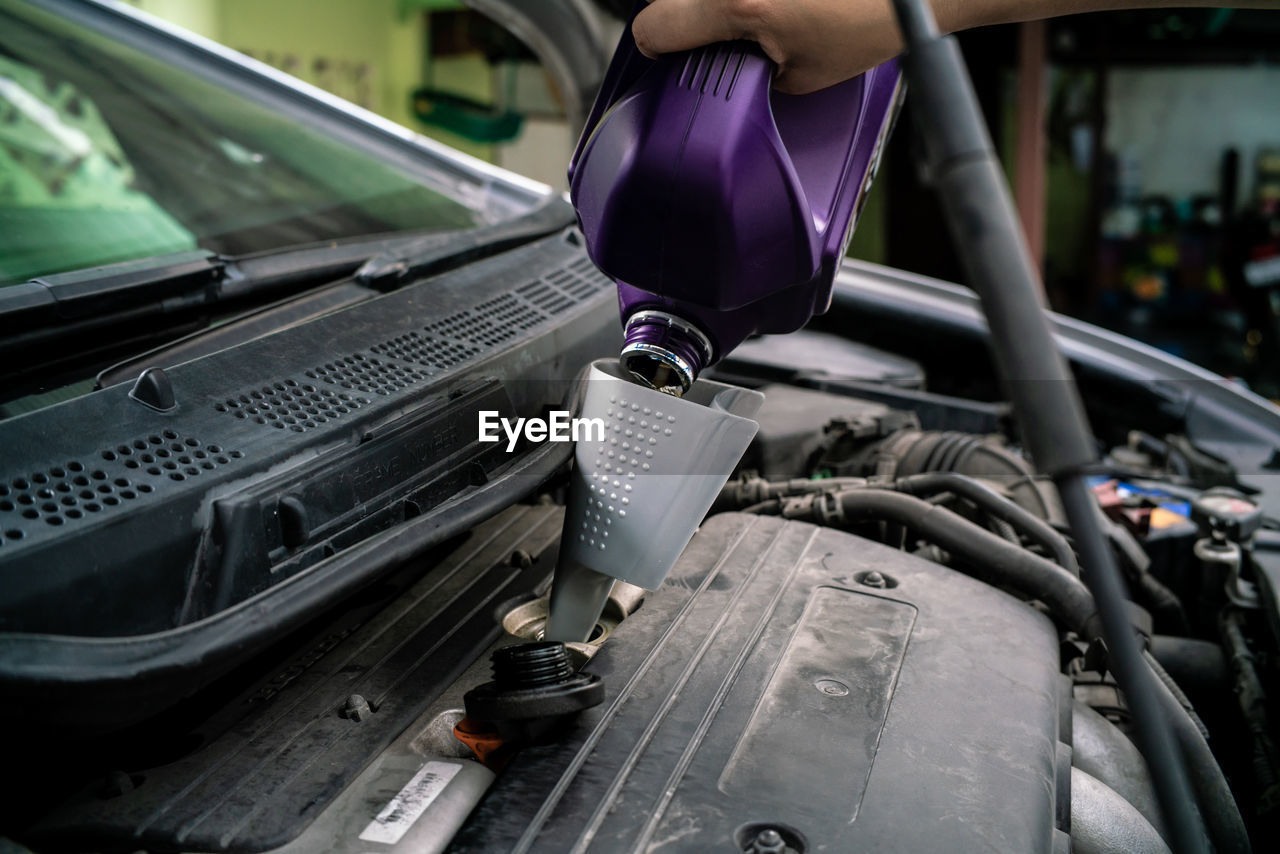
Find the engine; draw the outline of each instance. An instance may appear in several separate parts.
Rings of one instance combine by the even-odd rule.
[[[909,392],[893,404],[777,383],[767,384],[757,440],[663,586],[632,613],[616,603],[606,636],[579,650],[607,686],[605,702],[583,713],[562,737],[519,751],[453,843],[456,851],[672,851],[737,850],[749,852],[884,851],[1166,852],[1166,829],[1146,767],[1133,741],[1126,700],[1116,685],[1055,490],[1019,452],[998,409],[947,414],[962,425],[985,414],[991,431],[925,429]],[[1128,584],[1134,620],[1173,714],[1216,850],[1249,850],[1249,835],[1239,805],[1274,791],[1262,676],[1252,649],[1266,629],[1254,546],[1264,515],[1227,464],[1182,439],[1133,433],[1094,477],[1094,492]],[[1247,807],[1257,838],[1268,838],[1267,810]]]
[[[650,592],[619,581],[586,643],[542,643],[564,509],[562,480],[487,519],[420,562],[407,564],[261,659],[263,668],[211,686],[164,719],[116,737],[110,774],[38,813],[28,837],[55,850],[566,852],[1077,852],[1167,852],[1167,830],[1116,679],[1056,492],[1020,450],[1005,406],[925,391],[923,370],[900,358],[801,331],[774,344],[750,342],[718,371],[721,379],[764,391],[758,435],[663,584]],[[1277,524],[1231,464],[1182,436],[1131,431],[1110,451],[1091,484],[1125,577],[1133,615],[1216,851],[1269,850],[1279,799],[1268,694],[1274,689]],[[826,347],[826,377],[787,377],[782,369],[796,345]]]

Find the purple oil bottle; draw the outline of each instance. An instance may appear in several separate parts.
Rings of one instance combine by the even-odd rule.
[[[792,97],[772,90],[773,64],[753,42],[723,43],[651,60],[639,52],[626,28],[572,159],[569,173],[571,196],[592,261],[617,282],[625,340],[620,361],[634,378],[654,388],[681,396],[700,374],[752,334],[793,332],[829,306],[832,286],[900,103],[901,87],[897,61],[888,62],[850,80],[811,94]]]

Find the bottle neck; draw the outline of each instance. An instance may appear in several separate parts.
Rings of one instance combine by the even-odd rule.
[[[679,397],[686,393],[704,368],[712,362],[713,350],[710,340],[694,325],[676,316],[660,311],[647,310],[636,312],[626,320],[625,341],[620,357],[621,364],[637,381],[659,391]]]

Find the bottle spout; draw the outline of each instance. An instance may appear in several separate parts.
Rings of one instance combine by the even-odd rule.
[[[709,338],[693,324],[667,312],[652,310],[643,310],[631,315],[626,322],[625,342],[620,355],[621,366],[635,381],[649,388],[677,397],[682,397],[692,386],[701,372],[712,361],[713,349]]]

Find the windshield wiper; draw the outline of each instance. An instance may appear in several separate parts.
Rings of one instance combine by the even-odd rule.
[[[373,236],[230,258],[205,251],[193,251],[44,277],[0,290],[0,386],[8,400],[78,381],[100,371],[99,383],[116,379],[143,354],[151,365],[182,361],[274,331],[271,324],[289,325],[341,307],[564,230],[575,221],[571,206],[554,196],[524,215],[501,223],[459,231]],[[352,285],[339,298],[325,298],[322,305],[292,307],[294,302],[344,281]]]
[[[200,249],[34,278],[25,283],[0,288],[0,337],[15,333],[26,335],[65,326],[100,325],[147,314],[171,314],[194,308],[259,296],[303,282],[334,279],[353,274],[358,282],[386,291],[413,280],[491,255],[563,229],[575,222],[571,206],[556,196],[524,215],[504,222],[457,231],[372,236],[230,258]]]
[[[216,316],[234,312],[237,305],[256,304],[308,289],[350,274],[373,253],[383,250],[389,241],[385,238],[316,246],[239,259],[224,258],[202,249],[39,277],[22,284],[0,288],[0,375],[7,398],[80,379],[85,365],[111,360],[207,327]]]
[[[158,316],[187,314],[222,303],[254,298],[301,283],[349,275],[373,253],[384,250],[390,239],[378,238],[290,249],[235,259],[223,257],[207,250],[195,250],[33,278],[25,283],[0,288],[0,353],[112,326]]]

